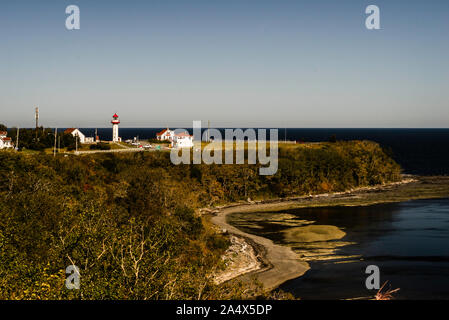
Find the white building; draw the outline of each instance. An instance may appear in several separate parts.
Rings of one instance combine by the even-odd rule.
[[[194,136],[186,132],[181,132],[183,133],[175,134],[174,134],[172,143],[172,147],[177,148],[192,148],[193,146],[193,140]]]
[[[156,136],[157,140],[164,141],[168,141],[173,142],[174,136],[174,131],[173,131],[168,128],[167,128],[156,134]]]
[[[120,142],[121,140],[121,138],[119,136],[119,130],[118,126],[120,123],[120,121],[118,115],[115,113],[113,116],[113,120],[111,121],[113,129],[112,140],[114,142]]]
[[[86,138],[84,134],[78,129],[74,128],[69,128],[64,131],[64,134],[70,134],[75,137],[78,137],[81,144],[82,143],[86,143]]]
[[[0,131],[0,149],[14,148],[13,147],[12,141],[10,137],[7,137],[7,132],[5,131]]]

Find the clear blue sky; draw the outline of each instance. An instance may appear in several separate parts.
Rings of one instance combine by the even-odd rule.
[[[272,1],[217,0],[105,1],[100,0],[8,1],[0,1],[0,122],[12,126],[32,127],[34,122],[34,106],[40,106],[42,125],[54,127],[107,127],[113,113],[118,112],[124,127],[190,127],[193,120],[211,120],[213,126],[247,127],[271,126],[290,127],[449,127],[449,1],[348,0]],[[379,5],[381,12],[381,30],[371,32],[365,28],[365,7],[371,4]],[[69,31],[65,29],[65,7],[71,4],[79,5],[81,12],[81,30]]]

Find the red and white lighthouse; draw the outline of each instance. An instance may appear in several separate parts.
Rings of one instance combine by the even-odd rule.
[[[112,125],[113,132],[112,137],[112,141],[114,142],[118,142],[120,141],[119,134],[118,126],[120,123],[120,121],[118,115],[115,113],[113,116],[113,120],[111,121]]]

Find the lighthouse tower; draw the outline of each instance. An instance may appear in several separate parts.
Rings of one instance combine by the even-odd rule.
[[[112,141],[114,142],[118,142],[120,141],[119,134],[118,126],[120,123],[120,121],[118,115],[115,113],[113,116],[113,120],[111,121],[112,125],[113,132],[112,137]]]

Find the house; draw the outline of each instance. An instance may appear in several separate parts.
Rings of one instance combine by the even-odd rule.
[[[168,141],[173,142],[174,136],[174,131],[173,131],[168,128],[167,128],[156,134],[156,136],[157,140],[164,141]]]
[[[86,143],[86,138],[84,134],[78,129],[74,128],[69,128],[64,131],[64,134],[72,134],[72,136],[80,138],[79,139],[80,143]]]
[[[5,131],[0,131],[0,149],[2,149],[13,148],[12,139],[9,137],[7,137],[7,132]]]
[[[189,134],[188,132],[181,132],[183,133],[175,134],[174,134],[172,143],[172,147],[177,148],[192,148],[193,146],[193,140],[194,136]]]

